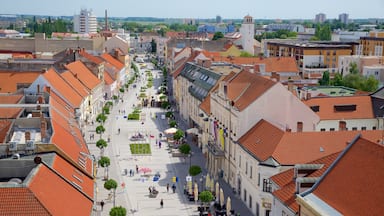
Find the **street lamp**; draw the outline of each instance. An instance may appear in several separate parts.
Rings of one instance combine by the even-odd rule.
[[[203,183],[205,179],[205,177],[203,174],[199,180],[200,180],[201,187],[201,191],[205,190],[203,188]]]
[[[190,152],[189,157],[189,170],[191,167],[191,160],[193,153],[194,152]]]

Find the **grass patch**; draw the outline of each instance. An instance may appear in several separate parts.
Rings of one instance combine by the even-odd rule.
[[[146,98],[148,96],[144,93],[140,93],[139,97],[142,98]]]
[[[128,115],[128,120],[140,120],[140,114],[138,113],[132,113]]]
[[[132,154],[151,154],[151,149],[150,144],[146,143],[142,144],[133,143],[135,144],[130,144],[130,149]]]

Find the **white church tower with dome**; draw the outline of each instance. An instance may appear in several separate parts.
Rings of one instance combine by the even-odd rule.
[[[255,27],[253,19],[253,17],[248,15],[244,17],[243,22],[240,29],[241,37],[241,44],[243,48],[243,50],[253,55],[255,55],[255,49],[254,45],[255,45],[254,41]]]

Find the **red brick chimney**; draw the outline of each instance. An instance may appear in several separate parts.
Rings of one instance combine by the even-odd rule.
[[[47,124],[43,116],[41,116],[41,129],[40,127],[41,131],[40,131],[41,133],[41,138],[45,138],[46,136]]]
[[[46,86],[46,90],[49,95],[51,90],[50,86]]]
[[[339,131],[345,131],[347,127],[346,126],[346,122],[344,121],[339,121]]]
[[[25,131],[25,142],[26,144],[28,140],[29,141],[31,138],[31,136],[29,131]]]
[[[297,132],[302,132],[303,130],[303,122],[297,122]]]

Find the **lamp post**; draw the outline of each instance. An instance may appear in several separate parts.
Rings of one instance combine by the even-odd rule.
[[[194,152],[190,152],[189,157],[189,170],[191,167],[191,160],[193,153]]]
[[[203,189],[203,183],[205,179],[205,177],[203,174],[199,180],[200,180],[201,187],[201,191],[204,191],[206,189]]]

